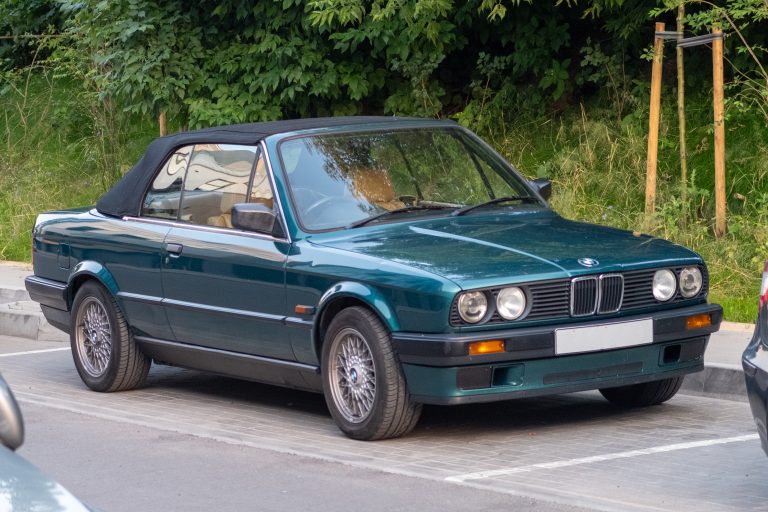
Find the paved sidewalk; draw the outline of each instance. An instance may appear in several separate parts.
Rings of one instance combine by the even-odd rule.
[[[746,400],[746,393],[740,359],[742,353],[752,336],[754,325],[724,322],[719,332],[712,336],[705,355],[705,371],[687,377],[682,389],[684,393],[741,400]],[[24,286],[24,278],[31,273],[31,265],[12,262],[0,262],[0,335],[14,336],[45,341],[68,341],[67,335],[49,325],[42,315],[37,304],[30,300]]]

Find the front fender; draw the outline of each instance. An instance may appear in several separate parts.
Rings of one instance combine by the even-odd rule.
[[[321,319],[328,306],[338,299],[349,298],[354,298],[368,305],[380,318],[391,332],[400,331],[400,325],[394,310],[384,296],[375,288],[365,284],[357,282],[345,281],[336,284],[325,292],[320,299],[316,318]],[[317,325],[314,331],[317,332]]]
[[[78,288],[83,281],[89,279],[95,279],[101,283],[115,298],[119,290],[116,282],[109,270],[100,263],[90,260],[86,260],[78,263],[74,268],[68,279],[67,287],[69,295],[68,299],[70,308]]]

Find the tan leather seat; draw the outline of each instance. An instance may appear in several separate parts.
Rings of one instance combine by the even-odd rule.
[[[354,189],[353,194],[360,198],[364,198],[370,203],[388,210],[392,210],[403,207],[403,203],[396,199],[392,184],[386,171],[380,169],[368,168],[360,168],[351,173]]]
[[[210,226],[217,227],[232,228],[233,226],[231,220],[231,209],[236,204],[245,202],[244,196],[237,194],[225,194],[222,198],[221,208],[223,212],[219,215],[209,217],[206,224]],[[250,202],[263,204],[273,210],[273,198],[264,198],[252,196]]]
[[[221,215],[208,218],[207,225],[215,227],[232,228],[231,218],[231,214],[227,213],[223,213]]]
[[[250,200],[246,201],[245,193],[228,191],[222,193],[220,205],[220,215],[215,215],[208,218],[206,224],[210,226],[219,227],[232,228],[231,217],[231,212],[232,208],[235,204],[248,202],[253,203],[259,203],[263,204],[269,208],[273,209],[274,202],[271,189],[268,178],[265,164],[262,157],[256,163],[256,172],[252,190]],[[248,176],[250,173],[251,163],[238,161],[228,165],[228,167],[238,170]],[[243,183],[244,190],[247,183]]]

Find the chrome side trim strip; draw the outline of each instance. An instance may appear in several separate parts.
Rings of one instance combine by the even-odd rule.
[[[194,224],[158,219],[142,217],[124,216],[121,220],[127,221],[157,225],[163,225],[172,228],[182,228],[209,232],[248,237],[256,238],[278,242],[290,243],[290,239],[277,238],[270,235],[239,230],[232,228],[224,228]]]
[[[314,327],[314,322],[311,320],[306,320],[301,318],[289,317],[285,317],[285,324],[288,325],[300,327],[309,328],[310,329]]]
[[[156,305],[162,305],[162,297],[150,296],[120,291],[117,293],[117,297],[122,299]]]
[[[178,309],[194,311],[203,311],[211,313],[256,319],[271,323],[275,323],[284,324],[286,319],[286,315],[276,315],[264,313],[260,313],[246,310],[205,305],[201,304],[171,299],[163,299],[162,303],[167,306]]]
[[[205,305],[197,303],[182,301],[126,292],[117,292],[117,297],[126,300],[160,306],[164,305],[173,308],[191,311],[203,311],[209,313],[234,316],[260,320],[265,322],[306,328],[310,329],[314,327],[314,321],[295,317],[288,317],[284,315],[276,315],[232,308]]]

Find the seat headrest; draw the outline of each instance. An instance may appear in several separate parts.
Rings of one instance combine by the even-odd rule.
[[[362,168],[351,172],[355,196],[366,198],[369,202],[376,203],[393,201],[395,198],[393,187],[386,171],[372,168]]]

